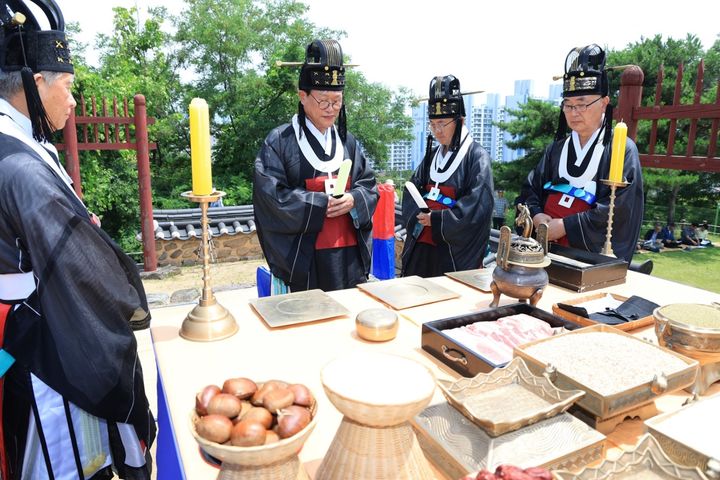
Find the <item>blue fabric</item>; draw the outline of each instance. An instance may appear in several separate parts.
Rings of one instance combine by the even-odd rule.
[[[290,289],[288,285],[281,279],[272,275],[271,278],[271,282],[270,295],[282,295],[290,293]]]
[[[155,458],[157,473],[157,480],[185,480],[184,470],[182,466],[177,443],[175,437],[173,426],[170,420],[168,407],[161,375],[158,368],[157,377],[157,399],[158,403],[157,424],[158,428],[157,447]]]
[[[0,378],[4,376],[7,371],[13,364],[15,362],[15,358],[10,355],[6,350],[0,349]]]
[[[552,184],[551,182],[547,182],[543,188],[547,190],[553,191],[569,195],[575,198],[585,201],[587,204],[592,205],[595,203],[596,199],[595,195],[585,191],[584,189],[574,187],[568,184]]]
[[[395,242],[394,238],[384,240],[380,239],[373,239],[372,274],[378,279],[383,280],[395,278]]]
[[[268,269],[264,266],[259,266],[256,271],[256,285],[258,297],[265,297],[271,295],[271,274]]]
[[[438,193],[438,197],[433,201],[435,201],[450,208],[451,208],[456,204],[455,200],[441,193]],[[429,198],[430,193],[426,192],[423,196],[423,198],[431,200],[433,200]]]

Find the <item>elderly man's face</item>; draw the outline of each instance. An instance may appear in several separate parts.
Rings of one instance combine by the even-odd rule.
[[[35,78],[38,91],[52,128],[56,130],[62,129],[76,105],[74,98],[71,91],[74,80],[74,75],[67,73],[62,73],[50,82],[40,74],[35,74]]]
[[[429,125],[431,131],[436,140],[443,146],[448,146],[452,143],[452,139],[456,129],[457,125],[455,118],[440,118],[430,120]]]
[[[306,115],[317,129],[324,133],[326,129],[331,128],[340,112],[343,100],[343,91],[310,90],[310,94],[300,89],[299,94],[300,101],[303,106]]]
[[[563,102],[563,110],[569,127],[579,135],[584,138],[588,138],[596,130],[601,126],[602,116],[609,101],[609,97],[601,97],[598,95],[589,95],[566,98]]]

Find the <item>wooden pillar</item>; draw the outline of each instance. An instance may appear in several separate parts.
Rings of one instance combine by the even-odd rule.
[[[617,109],[615,111],[615,119],[624,121],[628,127],[628,136],[634,140],[637,134],[638,122],[633,116],[633,108],[641,106],[642,93],[642,89],[644,78],[644,74],[642,70],[639,66],[633,65],[625,69],[621,75],[620,84],[620,90]]]
[[[144,271],[155,271],[157,267],[157,261],[153,223],[151,183],[149,160],[149,146],[147,128],[146,101],[143,95],[134,95],[134,116],[138,173],[140,214],[144,264]]]
[[[63,130],[63,136],[65,147],[65,168],[73,182],[73,187],[78,196],[82,199],[82,189],[80,173],[78,149],[78,144],[76,126],[76,119],[74,110],[73,108]]]

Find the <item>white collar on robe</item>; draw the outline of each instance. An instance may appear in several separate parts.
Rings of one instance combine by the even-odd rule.
[[[473,141],[466,126],[463,123],[460,135],[461,140],[461,144],[457,152],[455,159],[450,167],[445,171],[441,173],[437,172],[444,167],[454,153],[449,148],[446,154],[442,155],[443,145],[439,146],[433,158],[430,170],[430,179],[437,184],[447,181],[457,169],[464,159]]]
[[[315,153],[308,141],[306,135],[302,134],[302,129],[295,114],[292,118],[292,125],[295,135],[296,140],[303,155],[316,171],[320,171],[325,173],[337,171],[342,163],[344,155],[344,146],[334,125],[327,129],[325,136],[314,126],[310,120],[306,117],[306,124],[311,133],[317,138],[321,145],[324,145],[324,150],[328,155],[332,148],[332,136],[335,137],[336,144],[335,155],[330,161],[322,161]]]
[[[41,143],[36,141],[32,135],[32,125],[30,119],[16,109],[8,102],[4,99],[0,98],[0,112],[4,115],[0,115],[0,131],[21,141],[40,155],[43,160],[49,165],[68,186],[75,193],[72,184],[72,180],[65,170],[48,152],[49,149],[55,156],[59,158],[57,150],[51,143],[46,141]]]
[[[597,190],[597,184],[595,180],[603,153],[605,147],[599,139],[592,152],[589,152],[591,148],[598,136],[604,135],[604,129],[601,128],[595,131],[583,148],[580,148],[580,143],[578,134],[574,131],[571,134],[564,142],[559,162],[559,176],[566,179],[571,186],[583,189],[590,193],[595,194]],[[575,166],[581,164],[586,155],[592,155],[587,167],[581,175],[577,177],[571,176],[568,171],[567,165],[568,161],[568,147],[572,140],[576,155]]]

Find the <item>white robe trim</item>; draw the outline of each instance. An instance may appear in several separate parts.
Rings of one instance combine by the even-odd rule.
[[[0,299],[8,301],[14,301],[26,299],[36,288],[33,271],[28,272],[16,273],[0,274]]]
[[[296,113],[292,118],[292,125],[295,135],[296,140],[303,155],[315,170],[326,173],[333,172],[338,170],[344,158],[344,146],[335,127],[333,125],[331,134],[326,136],[326,140],[324,144],[324,150],[328,153],[328,143],[332,146],[332,139],[329,135],[334,135],[336,143],[336,149],[334,157],[328,161],[324,161],[318,158],[308,141],[306,134],[301,136],[302,128],[299,124]],[[305,120],[311,125],[309,119]],[[319,143],[323,144],[322,139]]]
[[[442,169],[454,153],[450,149],[444,156],[442,153],[442,145],[437,149],[430,168],[430,179],[437,184],[445,182],[452,176],[464,159],[470,147],[474,140],[470,135],[465,125],[463,125],[461,132],[462,141],[452,165],[445,171],[439,174],[438,170]]]
[[[564,142],[559,161],[559,176],[566,179],[571,186],[583,189],[591,194],[595,194],[597,190],[597,184],[595,180],[603,153],[605,146],[601,143],[597,143],[591,153],[590,148],[598,135],[603,135],[603,129],[597,130],[586,144],[584,148],[580,148],[578,133],[574,132]],[[581,175],[577,177],[571,176],[568,172],[567,164],[568,160],[568,147],[572,140],[577,156],[576,165],[580,164],[586,155],[592,155],[587,167]]]

